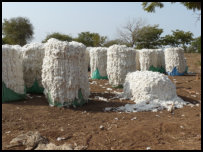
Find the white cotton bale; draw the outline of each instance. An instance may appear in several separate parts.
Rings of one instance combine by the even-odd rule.
[[[24,79],[26,87],[31,87],[34,83],[36,79],[40,87],[42,87],[42,77],[41,79],[42,71],[42,66],[44,55],[44,44],[42,43],[29,43],[31,44],[26,44],[26,45],[22,47],[22,51],[23,67]]]
[[[124,45],[114,45],[110,47],[109,46],[107,53],[107,73],[110,85],[116,86],[123,85],[125,78],[128,72],[131,72],[136,71],[136,60],[135,62],[136,55],[136,51],[132,48],[130,48]]]
[[[60,41],[51,37],[45,45],[45,55],[43,60],[42,71],[42,83],[44,87],[45,91],[44,92],[47,97],[49,92],[49,94],[53,102],[55,102],[50,105],[55,105],[59,103],[62,105],[68,106],[72,104],[75,99],[79,99],[78,93],[80,89],[84,100],[87,101],[90,93],[89,88],[88,75],[87,66],[85,63],[85,51],[86,47],[82,43],[74,42],[70,42]]]
[[[99,72],[101,77],[103,77],[107,76],[106,67],[107,69],[107,48],[105,47],[94,47],[92,48],[91,48],[89,52],[90,54],[90,61],[91,75],[91,77],[97,68]]]
[[[141,71],[145,71],[149,70],[150,66],[152,66],[157,67],[157,63],[158,65],[157,60],[158,60],[156,51],[152,49],[142,49],[142,51],[141,49],[139,53],[140,69]]]
[[[186,61],[184,57],[184,52],[183,48],[179,48],[177,47],[175,48],[167,48],[164,50],[165,58],[165,68],[166,72],[172,72],[172,70],[176,67],[179,73],[181,73],[185,72],[187,64],[186,65]]]
[[[132,72],[127,74],[124,85],[124,97],[132,100],[136,103],[134,107],[136,111],[144,111],[153,110],[157,109],[158,110],[166,108],[170,108],[171,105],[174,104],[174,106],[179,108],[186,104],[182,99],[177,96],[176,91],[176,87],[169,78],[165,75],[157,72],[147,71],[135,71],[137,72]]]
[[[21,50],[21,47],[18,45],[2,45],[2,81],[5,83],[6,87],[12,90],[17,93],[22,94],[24,94],[24,88],[23,71],[23,67],[21,58],[20,54]]]

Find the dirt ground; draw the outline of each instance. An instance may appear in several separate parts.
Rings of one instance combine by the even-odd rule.
[[[2,104],[2,150],[10,150],[6,147],[10,141],[18,135],[30,131],[39,131],[41,135],[47,138],[51,142],[57,145],[61,145],[65,143],[75,144],[83,146],[90,150],[114,150],[118,149],[127,150],[143,150],[147,149],[156,150],[201,150],[201,54],[185,54],[189,68],[189,72],[196,72],[185,76],[180,76],[168,77],[173,81],[176,79],[177,94],[183,99],[192,103],[194,107],[186,106],[180,109],[175,109],[174,114],[170,113],[166,110],[155,112],[142,112],[130,113],[108,112],[104,112],[104,107],[116,107],[134,102],[127,100],[121,101],[118,99],[109,100],[108,102],[99,100],[93,97],[98,96],[108,98],[108,99],[115,96],[114,91],[120,92],[123,90],[110,87],[107,80],[90,80],[90,82],[96,81],[98,83],[90,85],[91,94],[88,103],[81,107],[77,108],[60,108],[48,106],[48,102],[43,95],[32,95],[25,100]],[[14,150],[21,149],[25,149],[24,145],[17,147],[9,148]],[[66,137],[66,140],[57,141],[57,137]],[[108,91],[105,88],[112,88],[112,90]],[[135,117],[137,119],[130,120]],[[99,128],[102,124],[103,128]]]

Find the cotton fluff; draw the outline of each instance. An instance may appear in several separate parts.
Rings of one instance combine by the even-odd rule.
[[[128,72],[131,72],[136,71],[136,63],[135,59],[136,57],[136,53],[134,49],[132,48],[128,48],[127,46],[123,45],[112,45],[112,46],[108,48],[107,55],[107,73],[110,85],[116,86],[123,85],[125,78]]]
[[[105,47],[94,47],[92,48],[91,48],[89,52],[90,52],[90,61],[91,75],[92,77],[93,72],[97,69],[99,70],[100,76],[104,77],[107,76],[106,67],[107,69],[107,48]]]
[[[20,55],[21,47],[18,45],[2,45],[2,81],[5,83],[6,87],[12,90],[17,93],[22,94],[24,94],[24,87],[23,72],[23,68],[22,61]]]
[[[186,67],[187,65],[186,66],[186,61],[184,57],[184,52],[183,48],[179,48],[178,47],[174,48],[167,48],[164,50],[165,56],[165,68],[167,72],[172,72],[172,70],[176,67],[179,73],[181,73],[185,72]]]
[[[40,43],[29,43],[31,44],[26,44],[26,45],[22,47],[22,51],[23,67],[24,78],[25,84],[27,87],[31,87],[35,81],[36,79],[40,87],[42,87],[41,77],[42,73],[42,66],[44,55],[44,44]]]
[[[88,97],[90,93],[89,91],[89,87],[88,76],[87,66],[85,63],[85,51],[86,47],[82,43],[74,42],[59,41],[59,40],[52,38],[48,40],[48,41],[45,45],[45,56],[43,60],[42,71],[42,83],[45,89],[44,93],[45,93],[46,97],[49,93],[52,100],[53,100],[54,104],[61,103],[59,104],[70,106],[75,99],[79,99],[78,94],[79,89],[81,89],[82,95],[84,99],[84,100],[88,100]]]
[[[132,72],[127,74],[124,85],[124,90],[123,97],[129,99],[133,100],[136,104],[127,104],[124,106],[117,108],[118,111],[139,112],[137,111],[155,111],[165,109],[165,108],[169,110],[172,106],[176,107],[177,108],[181,108],[187,103],[177,96],[176,91],[176,87],[169,78],[165,75],[157,72],[147,71],[135,71],[137,72]]]

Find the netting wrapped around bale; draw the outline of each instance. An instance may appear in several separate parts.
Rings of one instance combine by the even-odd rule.
[[[107,48],[105,47],[95,47],[90,49],[90,62],[91,74],[91,78],[94,79],[108,79],[107,76],[106,67],[107,69]]]
[[[188,104],[176,95],[176,87],[169,78],[165,75],[157,72],[147,71],[135,71],[137,72],[132,72],[127,74],[124,85],[124,90],[123,97],[129,99],[133,100],[136,104],[127,104],[123,106],[116,108],[116,110],[121,111],[133,112],[144,111],[151,111],[155,112],[159,110],[167,109],[170,111],[172,107],[175,108],[181,108],[185,105]]]
[[[51,106],[67,106],[73,105],[74,107],[82,105],[88,101],[88,97],[90,93],[89,90],[88,74],[87,67],[85,59],[85,51],[86,47],[82,43],[74,42],[63,42],[53,38],[48,40],[48,41],[45,45],[45,56],[43,60],[42,71],[42,83],[44,87],[44,92]]]
[[[187,66],[186,61],[184,57],[184,50],[181,48],[167,48],[167,50],[166,48],[164,52],[165,54],[165,68],[168,75],[174,75],[172,76],[179,75],[184,75],[187,71]]]
[[[41,80],[42,82],[41,74],[42,76],[42,66],[44,55],[44,44],[40,43],[33,43],[23,46],[22,51],[23,67],[24,79],[27,93],[43,93],[44,88],[43,88],[42,84]]]
[[[2,101],[3,103],[6,102],[24,99],[25,97],[25,89],[23,77],[23,67],[21,57],[20,55],[21,47],[17,45],[11,46],[13,45],[2,45]]]
[[[126,76],[128,72],[136,71],[136,63],[135,59],[136,57],[136,53],[134,49],[132,48],[128,48],[127,46],[123,45],[114,45],[110,47],[109,46],[107,53],[107,71],[109,82],[112,86],[116,87],[118,86],[122,86],[124,82]]]

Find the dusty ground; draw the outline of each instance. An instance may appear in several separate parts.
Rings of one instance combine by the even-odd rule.
[[[110,85],[104,85],[109,81],[103,80],[96,80],[97,84],[91,84],[91,95],[88,103],[82,107],[76,109],[72,108],[69,109],[65,108],[49,107],[47,101],[43,95],[30,95],[33,97],[23,101],[18,101],[10,103],[2,104],[2,149],[5,150],[10,141],[18,135],[30,131],[39,131],[41,135],[48,138],[50,142],[60,145],[66,143],[75,144],[88,147],[86,149],[110,150],[117,149],[130,149],[137,150],[141,149],[145,150],[149,146],[152,150],[159,149],[172,150],[201,149],[201,63],[201,54],[185,54],[189,67],[189,72],[194,72],[198,74],[170,77],[171,80],[176,79],[177,93],[182,99],[189,101],[194,104],[194,107],[186,106],[181,109],[176,109],[173,115],[166,110],[155,112],[120,113],[118,112],[103,112],[104,108],[114,106],[116,107],[133,102],[128,100],[122,101],[115,99],[108,102],[98,100],[93,97],[98,96],[108,98],[115,96],[114,91],[121,92],[123,89],[115,89],[105,92],[107,88],[111,88]],[[57,141],[57,137],[66,137],[66,140]],[[22,146],[10,148],[11,149],[25,149],[25,147]],[[134,120],[130,120],[135,117],[137,118]],[[102,124],[103,128],[99,129]],[[195,105],[199,102],[199,106]]]

